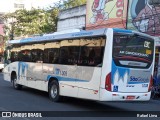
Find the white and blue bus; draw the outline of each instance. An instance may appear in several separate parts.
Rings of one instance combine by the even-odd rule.
[[[155,51],[154,38],[148,35],[133,31],[129,30],[119,29],[105,28],[107,29],[102,29],[83,31],[71,33],[55,35],[50,35],[27,38],[19,40],[11,40],[9,43],[11,46],[10,52],[11,56],[11,63],[6,66],[3,71],[5,80],[12,82],[14,89],[20,89],[24,86],[48,92],[49,96],[52,101],[59,101],[62,96],[66,96],[78,98],[94,100],[101,101],[146,101],[150,99],[152,83],[153,81],[152,79],[154,67]]]

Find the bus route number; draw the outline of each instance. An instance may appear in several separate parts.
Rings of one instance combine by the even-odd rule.
[[[67,76],[67,71],[61,70],[57,68],[55,70],[55,74],[58,75],[63,76]]]

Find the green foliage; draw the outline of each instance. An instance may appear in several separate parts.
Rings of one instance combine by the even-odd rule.
[[[74,7],[81,5],[86,4],[86,0],[64,0],[64,8],[66,9]]]
[[[66,9],[75,7],[81,5],[86,4],[87,0],[59,0],[59,2],[55,3],[55,6],[59,8],[61,10],[65,10]]]
[[[22,10],[18,10],[13,13],[7,14],[4,17],[4,19],[9,20],[11,21],[9,25],[5,25],[4,30],[9,33],[9,35],[20,36],[32,35],[37,34],[47,33],[51,32],[56,31],[57,13],[54,12],[54,10],[49,12],[41,9],[33,9],[29,11],[28,11],[24,9]]]

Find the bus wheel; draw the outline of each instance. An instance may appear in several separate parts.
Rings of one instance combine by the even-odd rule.
[[[21,90],[22,89],[22,85],[19,85],[17,82],[17,76],[15,74],[12,78],[13,87],[18,90]]]
[[[60,101],[61,97],[59,94],[59,83],[55,80],[53,81],[49,84],[49,92],[48,90],[49,94],[49,98],[52,100],[50,101],[56,102]]]

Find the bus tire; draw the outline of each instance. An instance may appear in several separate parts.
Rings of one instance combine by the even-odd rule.
[[[48,94],[49,92],[49,97],[51,100],[51,101],[55,102],[59,102],[61,100],[61,96],[59,94],[59,83],[55,80],[53,80],[49,85]]]
[[[12,81],[13,87],[17,90],[21,90],[22,89],[22,85],[17,84],[17,76],[15,75],[13,76],[12,77]]]

